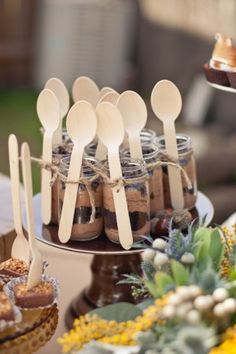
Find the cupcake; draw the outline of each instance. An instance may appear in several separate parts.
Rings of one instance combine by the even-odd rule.
[[[41,281],[41,282],[28,291],[27,287],[27,283],[22,283],[16,284],[14,288],[13,288],[15,300],[15,304],[20,307],[23,308],[31,308],[44,307],[49,305],[53,303],[54,297],[54,292],[53,285],[49,282],[45,281]]]
[[[1,279],[0,285],[1,287],[1,282],[7,283],[6,282],[8,281],[13,278],[14,278],[29,274],[28,273],[28,267],[26,263],[26,262],[16,258],[11,258],[1,263],[0,264],[0,281]]]
[[[13,279],[5,285],[4,290],[9,297],[19,308],[27,310],[31,310],[41,308],[46,308],[50,307],[57,301],[58,293],[58,283],[56,279],[52,277],[46,275],[42,275],[41,281],[36,285],[30,289],[27,288],[27,282],[28,278],[25,276]]]
[[[216,34],[216,43],[212,55],[212,57],[209,62],[204,65],[203,67],[205,74],[207,80],[212,83],[224,86],[232,86],[230,79],[231,73],[236,72],[236,46],[235,48],[232,42],[232,39],[228,37],[224,38],[221,34]],[[235,83],[236,85],[236,78]]]

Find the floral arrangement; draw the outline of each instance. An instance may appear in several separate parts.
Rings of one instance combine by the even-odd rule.
[[[71,354],[79,353],[88,354],[98,353],[103,354],[121,353],[158,354],[236,354],[236,227],[231,230],[224,228],[207,228],[198,225],[193,221],[184,234],[181,230],[169,228],[169,235],[153,240],[147,236],[144,243],[135,246],[144,247],[142,268],[143,272],[143,277],[133,274],[125,276],[124,282],[131,284],[134,297],[147,298],[137,306],[125,303],[114,304],[92,312],[75,320],[73,329],[59,340],[64,353]]]

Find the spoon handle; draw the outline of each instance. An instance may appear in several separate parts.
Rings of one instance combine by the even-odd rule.
[[[177,210],[181,210],[184,208],[184,204],[183,191],[182,184],[181,173],[179,169],[173,166],[168,165],[168,171],[170,191],[171,201],[172,207]],[[171,158],[175,160],[173,161],[178,161],[178,154],[174,122],[170,121],[166,121],[164,125],[164,130],[166,149]]]
[[[28,235],[29,245],[32,253],[36,247],[35,232],[34,212],[33,207],[33,201],[32,180],[31,166],[30,155],[30,151],[29,147],[27,143],[23,143],[21,148],[22,168],[23,180],[25,193],[26,213],[28,229]]]
[[[142,149],[141,144],[139,133],[137,134],[129,134],[128,139],[129,141],[130,155],[132,159],[143,159]]]
[[[107,149],[105,145],[104,145],[100,139],[99,138],[96,150],[95,157],[97,160],[102,161],[106,159],[107,153]]]
[[[8,141],[9,159],[10,170],[11,184],[12,202],[13,210],[13,214],[14,224],[15,230],[18,235],[22,235],[24,237],[23,233],[22,224],[21,218],[22,218],[21,212],[20,191],[19,165],[19,156],[18,143],[15,135],[11,134]]]
[[[51,178],[51,171],[44,168],[42,168],[41,192],[42,196],[41,214],[43,223],[47,225],[50,222],[51,218],[51,188],[50,184]],[[43,143],[43,154],[42,152],[43,161],[50,164],[52,161],[52,136],[46,133],[44,134]]]
[[[116,188],[112,188],[113,197],[116,215],[118,229],[119,239],[121,244],[124,249],[130,249],[133,243],[133,238],[128,209],[124,186],[120,186],[118,192]],[[118,150],[115,154],[108,151],[108,157],[111,179],[116,180],[122,176],[122,172],[119,157]]]
[[[55,132],[54,131],[53,138],[53,145],[58,145],[62,143],[62,120],[60,120],[59,126]]]
[[[69,241],[73,224],[74,215],[77,196],[78,187],[78,183],[67,183],[66,185],[62,209],[58,233],[59,238],[62,243],[65,243]],[[79,149],[78,146],[74,145],[71,156],[70,164],[68,174],[68,180],[72,181],[78,181],[80,177],[81,171],[82,162],[83,154],[83,149]]]

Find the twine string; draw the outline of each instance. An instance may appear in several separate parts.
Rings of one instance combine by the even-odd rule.
[[[52,178],[51,176],[50,186],[54,185],[58,177],[66,184],[73,184],[84,185],[88,193],[89,198],[91,206],[91,212],[89,224],[95,222],[96,214],[95,199],[93,191],[91,186],[94,181],[100,179],[107,184],[118,193],[122,187],[133,184],[147,182],[149,178],[148,170],[163,166],[172,166],[179,169],[182,174],[185,181],[188,189],[192,189],[192,184],[186,172],[179,163],[173,160],[169,155],[163,154],[168,161],[157,161],[153,163],[146,164],[146,172],[142,176],[138,176],[134,178],[130,179],[122,177],[115,180],[111,180],[108,176],[104,168],[95,166],[93,163],[87,160],[84,160],[84,164],[92,170],[95,174],[90,177],[85,177],[81,176],[79,180],[69,180],[59,169],[60,159],[55,159],[50,163],[47,162],[41,159],[37,158],[31,156],[31,161],[36,163],[42,168],[52,172]]]

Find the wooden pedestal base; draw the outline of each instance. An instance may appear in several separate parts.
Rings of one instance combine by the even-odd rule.
[[[124,284],[116,284],[123,278],[122,275],[132,273],[141,274],[141,257],[139,253],[133,253],[135,254],[113,255],[94,255],[91,266],[92,276],[91,284],[81,292],[77,298],[73,300],[68,309],[66,314],[65,321],[68,328],[72,328],[74,319],[96,308],[123,301],[133,303],[135,302],[131,294],[131,286]]]

